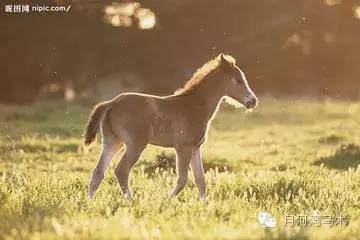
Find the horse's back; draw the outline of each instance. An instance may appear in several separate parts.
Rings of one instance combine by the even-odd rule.
[[[126,135],[130,135],[134,138],[141,138],[146,139],[148,143],[166,146],[173,146],[174,130],[174,125],[177,112],[176,101],[170,97],[161,97],[147,94],[131,93],[125,93],[118,96],[112,100],[112,108],[109,114],[112,127],[119,135],[126,138]]]
[[[110,113],[109,111],[109,116],[112,127],[120,136],[125,137],[130,134],[134,137],[141,138],[147,138],[151,132],[151,127],[155,116],[157,111],[158,102],[162,98],[153,95],[136,93],[122,93],[112,100],[112,105]]]

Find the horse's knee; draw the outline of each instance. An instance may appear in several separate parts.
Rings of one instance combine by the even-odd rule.
[[[129,173],[123,168],[121,166],[117,166],[116,168],[115,166],[114,173],[117,179],[121,186],[125,185],[126,183],[127,185]]]
[[[128,179],[132,168],[138,159],[137,158],[133,158],[127,157],[125,158],[123,158],[115,168],[114,171],[115,175],[119,181],[122,180],[127,180]]]

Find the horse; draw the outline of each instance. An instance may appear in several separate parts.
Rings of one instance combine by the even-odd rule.
[[[176,184],[169,197],[174,197],[178,195],[187,183],[188,171],[190,164],[201,201],[206,199],[206,191],[204,170],[200,148],[205,141],[211,122],[215,115],[223,98],[228,97],[234,99],[250,110],[258,105],[258,99],[249,86],[244,73],[236,64],[236,60],[232,56],[221,53],[198,69],[182,88],[167,96],[160,96],[137,93],[122,93],[111,100],[101,102],[94,107],[86,126],[84,134],[84,145],[88,147],[95,139],[96,135],[100,130],[102,137],[102,150],[96,166],[93,170],[89,186],[89,197],[92,198],[104,178],[105,173],[112,159],[121,149],[125,148],[122,158],[113,170],[125,198],[131,201],[133,197],[129,184],[129,177],[131,170],[148,144],[174,148],[176,152],[176,159],[177,179]]]

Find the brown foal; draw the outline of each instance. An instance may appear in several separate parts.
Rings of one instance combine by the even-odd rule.
[[[89,196],[92,197],[103,179],[106,170],[115,154],[125,145],[126,149],[121,160],[115,168],[115,175],[127,199],[132,200],[132,195],[129,185],[129,176],[132,168],[138,160],[145,147],[149,144],[176,148],[176,162],[178,174],[177,183],[170,196],[176,196],[183,188],[187,181],[189,164],[191,166],[196,184],[199,190],[201,200],[205,198],[206,193],[205,186],[205,179],[200,147],[204,142],[211,122],[223,97],[228,96],[243,104],[247,108],[254,108],[258,102],[257,98],[250,88],[244,74],[236,65],[235,58],[220,53],[215,59],[211,60],[198,70],[182,89],[178,90],[172,95],[162,97],[152,95],[136,93],[123,93],[111,100],[96,105],[87,124],[83,142],[88,146],[94,139],[100,129],[102,136],[102,149],[100,157],[92,175],[89,188]]]

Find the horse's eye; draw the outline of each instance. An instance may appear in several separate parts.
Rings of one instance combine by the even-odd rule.
[[[232,80],[234,84],[242,84],[242,81],[234,77],[233,76]]]

